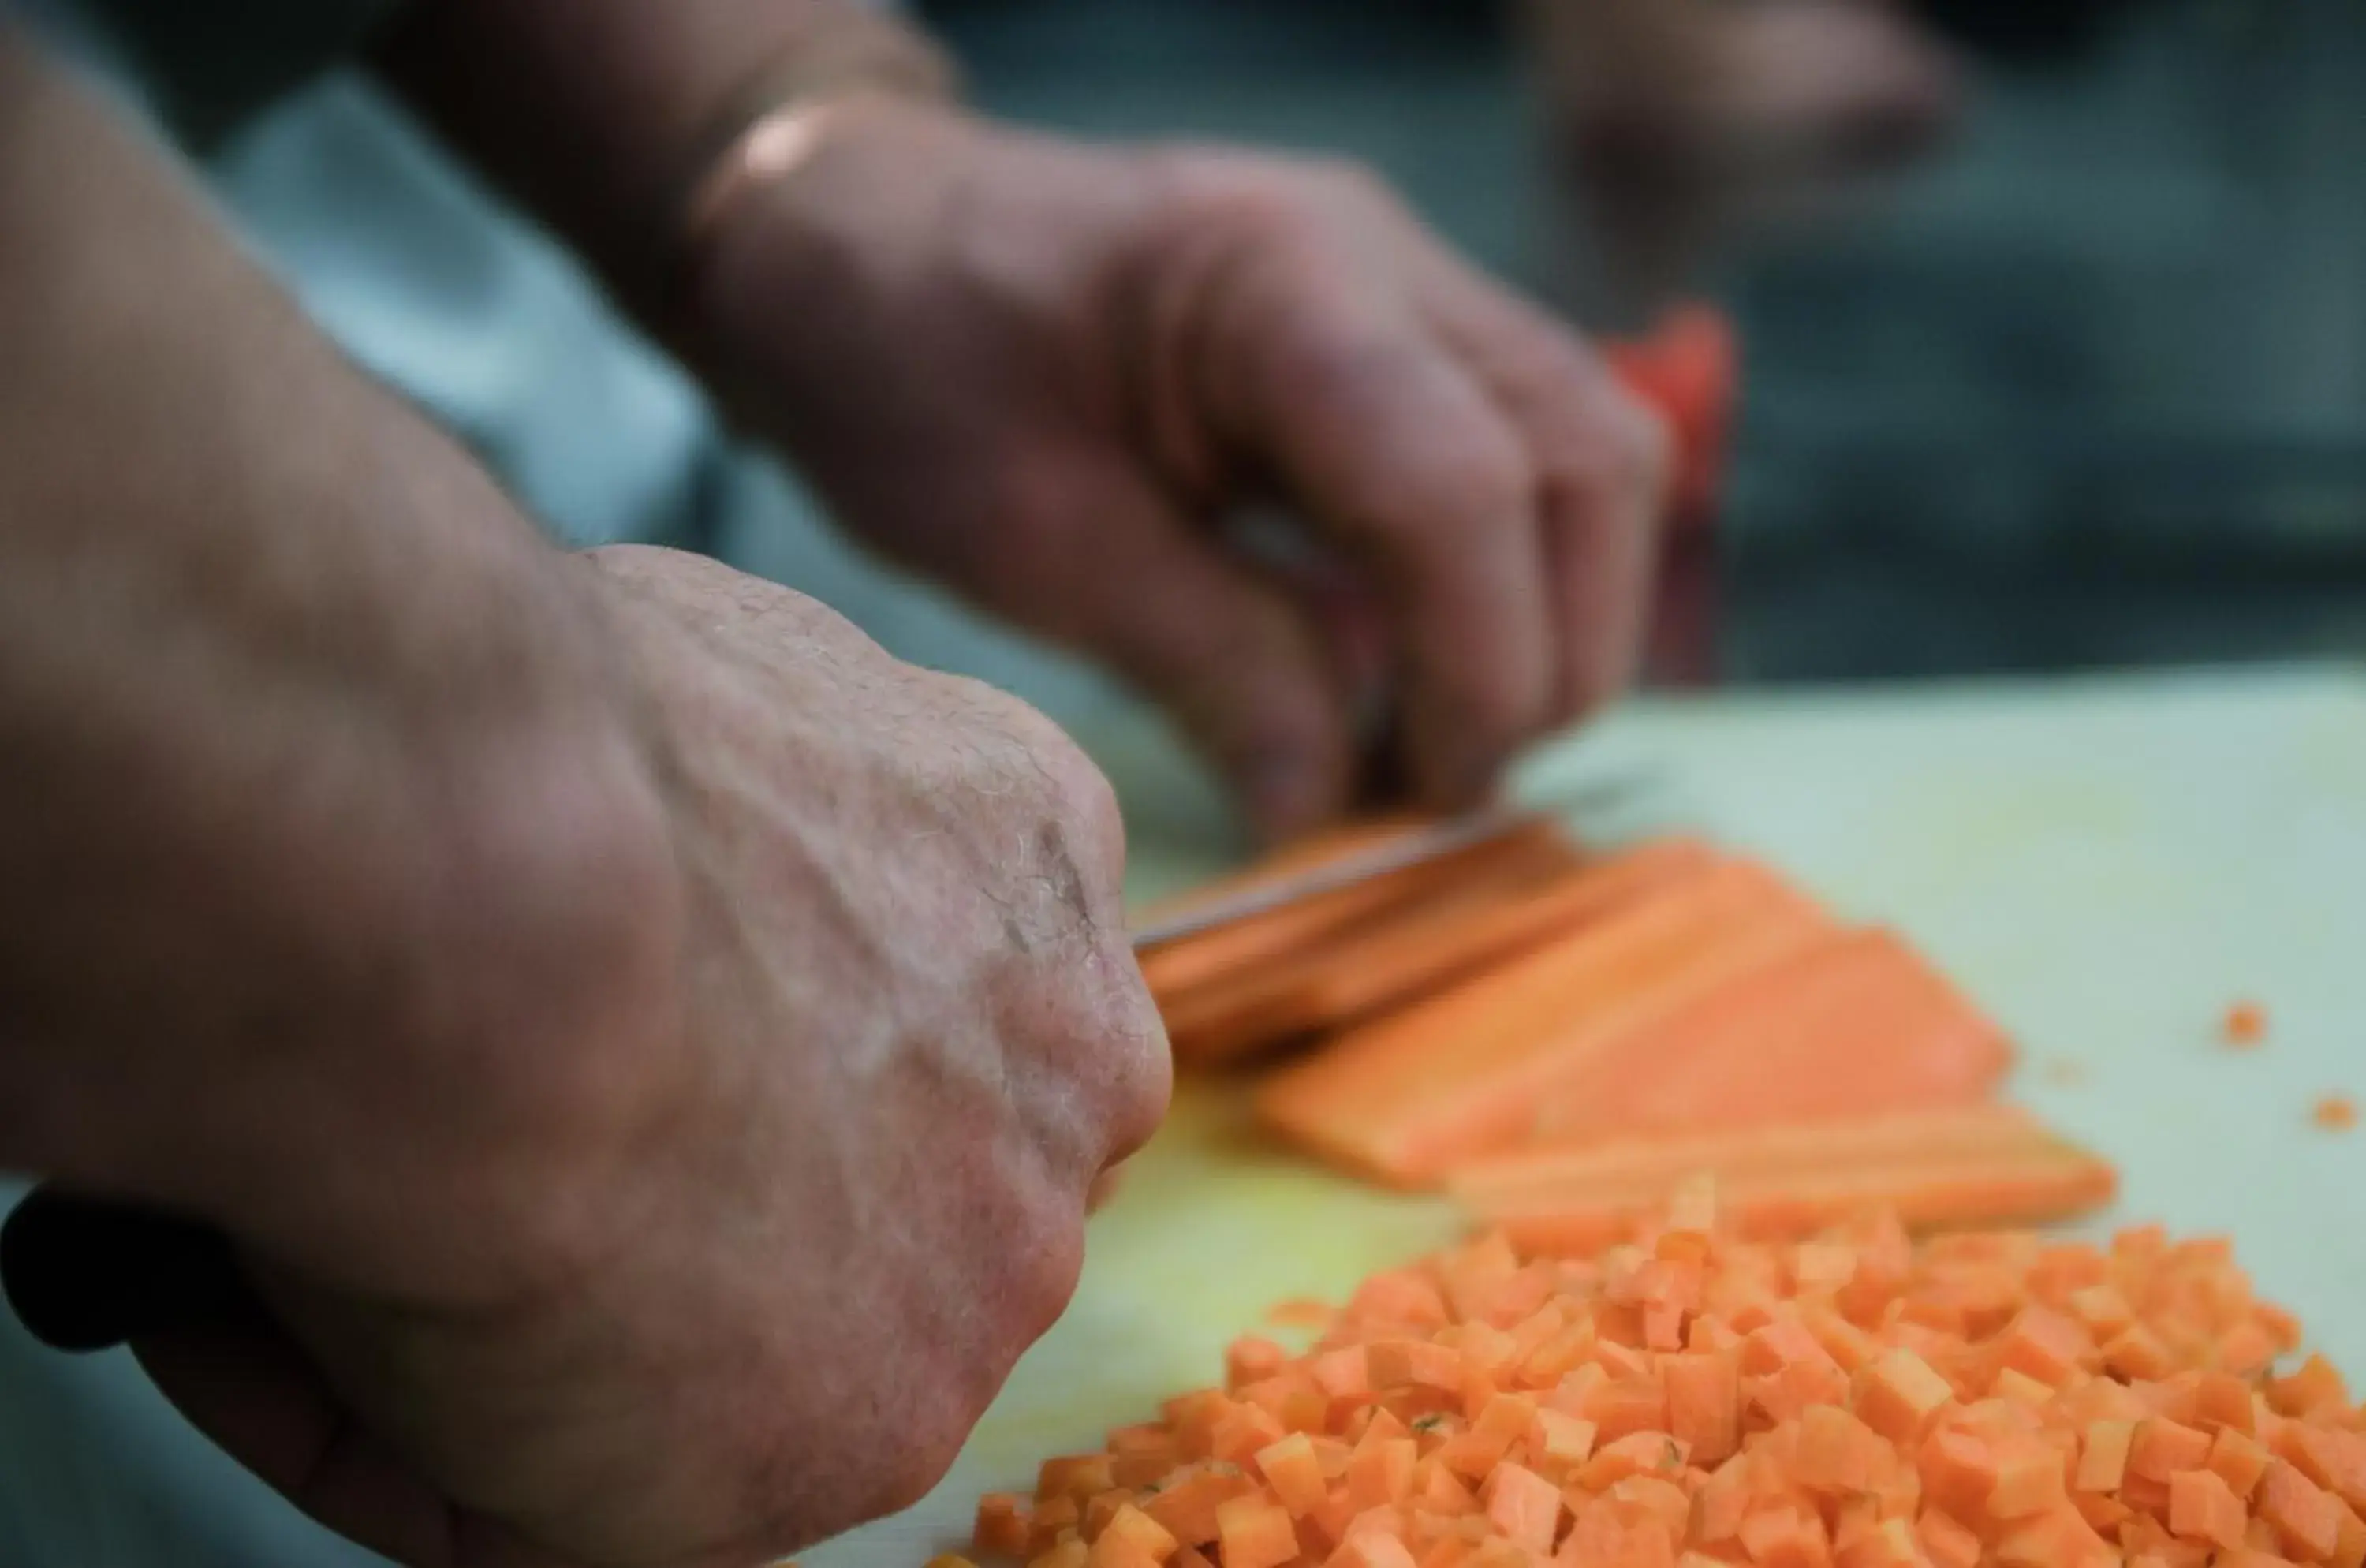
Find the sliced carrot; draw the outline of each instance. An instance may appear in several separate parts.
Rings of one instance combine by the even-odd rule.
[[[1154,987],[1179,1061],[1198,1063],[1229,1060],[1293,1039],[1336,1028],[1437,988],[1577,929],[1707,867],[1711,852],[1697,841],[1673,839],[1654,841],[1594,864],[1535,854],[1504,855],[1468,866],[1453,883],[1438,883],[1418,898],[1345,924],[1294,953],[1235,970],[1189,989]]]
[[[1503,923],[1503,910],[1523,905],[1545,889],[1576,883],[1597,888],[1600,906],[1633,877],[1620,870],[1621,856],[1595,869],[1556,826],[1548,824],[1359,885],[1354,885],[1154,950],[1144,957],[1144,968],[1180,1061],[1198,1066],[1227,1061],[1344,1021],[1355,1011],[1383,1004],[1511,951],[1522,938],[1515,923],[1507,946],[1473,935]],[[1401,965],[1409,955],[1420,967],[1397,986],[1393,976],[1370,972],[1392,954]],[[1580,899],[1566,918],[1574,921],[1591,906]],[[1538,937],[1555,929],[1548,922],[1532,931]]]
[[[1636,1214],[1663,1201],[1675,1183],[1700,1170],[1716,1176],[1720,1207],[1740,1233],[1755,1237],[1798,1235],[1872,1207],[1891,1207],[1914,1226],[2031,1223],[2076,1213],[2108,1201],[2117,1187],[2112,1168],[2048,1133],[2028,1116],[2004,1106],[1907,1113],[1858,1122],[1801,1125],[1653,1139],[1617,1139],[1582,1148],[1540,1150],[1468,1163],[1451,1172],[1450,1188],[1481,1224],[1499,1228],[1532,1251],[1577,1255],[1598,1249],[1622,1235]]]
[[[1831,1119],[1972,1103],[1989,1096],[2012,1064],[2012,1050],[2001,1032],[1892,931],[1831,931],[1785,958],[1708,992],[1632,1033],[1619,1059],[1563,1088],[1538,1110],[1538,1137],[1557,1141],[1647,1129],[1689,1130]]]
[[[1702,872],[1470,981],[1341,1035],[1325,1051],[1268,1079],[1256,1100],[1268,1123],[1312,1150],[1382,1181],[1403,1186],[1426,1185],[1457,1163],[1533,1134],[1538,1104],[1620,1055],[1628,1036],[1698,996],[1791,952],[1830,927],[1816,907],[1760,866],[1720,859]]]

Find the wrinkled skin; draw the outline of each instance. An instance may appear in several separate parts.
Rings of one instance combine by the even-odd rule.
[[[1346,807],[1362,781],[1358,716],[1382,702],[1399,710],[1402,775],[1431,805],[1468,804],[1522,744],[1592,712],[1630,681],[1641,633],[1665,464],[1665,434],[1572,335],[1454,260],[1369,177],[1347,168],[1190,148],[1092,150],[1005,131],[944,110],[880,101],[842,106],[826,119],[805,164],[729,206],[707,243],[695,286],[693,351],[755,431],[780,440],[853,531],[882,551],[1037,633],[1108,662],[1165,704],[1234,783],[1256,822],[1277,836]],[[1222,531],[1244,506],[1285,502],[1322,547],[1316,575],[1257,562]]]
[[[900,665],[813,601],[689,556],[628,547],[592,557],[670,824],[677,881],[650,900],[663,939],[614,987],[616,1028],[581,1061],[510,1064],[539,1105],[471,1170],[444,1172],[412,1213],[418,1230],[471,1235],[489,1265],[388,1280],[389,1237],[355,1233],[347,1255],[248,1258],[272,1322],[156,1338],[139,1348],[160,1385],[227,1449],[333,1528],[420,1568],[719,1568],[766,1560],[915,1500],[939,1477],[1021,1351],[1053,1321],[1074,1289],[1088,1191],[1155,1126],[1169,1082],[1165,1038],[1127,948],[1120,904],[1122,834],[1106,784],[1047,720],[986,687]]]

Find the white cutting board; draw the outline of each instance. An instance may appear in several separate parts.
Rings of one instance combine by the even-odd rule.
[[[2265,1292],[2299,1311],[2321,1347],[2366,1379],[2366,1129],[2342,1137],[2312,1125],[2313,1102],[2330,1091],[2366,1099],[2366,678],[2343,670],[1930,687],[1643,705],[1524,769],[1523,793],[1549,799],[1574,781],[1649,767],[1658,779],[1648,805],[1615,824],[1684,826],[1769,858],[1850,915],[1899,925],[2016,1034],[2024,1050],[2014,1094],[2120,1164],[2125,1180],[2120,1219],[2159,1219],[2180,1233],[2228,1232]],[[1085,1280],[1069,1314],[1022,1364],[946,1484],[918,1509],[807,1555],[813,1568],[901,1568],[963,1540],[979,1490],[1030,1483],[1036,1460],[1153,1413],[1157,1398],[1217,1376],[1221,1347],[1276,1299],[1304,1292],[1336,1296],[1366,1273],[1439,1244],[1456,1228],[1439,1203],[1386,1198],[1313,1169],[1256,1138],[1230,1087],[1190,1089],[1118,1203],[1095,1223]],[[1095,744],[1127,803],[1138,897],[1167,892],[1225,863],[1213,795],[1164,740],[1145,730]],[[2218,1021],[2236,998],[2258,998],[2270,1015],[2266,1046],[2239,1055],[2218,1043]]]

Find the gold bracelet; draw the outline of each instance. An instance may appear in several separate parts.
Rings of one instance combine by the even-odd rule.
[[[884,96],[924,102],[952,102],[958,97],[959,77],[952,60],[919,35],[882,17],[837,15],[792,41],[773,66],[758,73],[719,121],[722,130],[707,140],[675,207],[679,242],[693,255],[747,190],[778,180],[809,159],[828,122],[854,102]]]

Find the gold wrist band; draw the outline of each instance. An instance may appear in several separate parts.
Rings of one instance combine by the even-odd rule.
[[[854,101],[884,96],[925,102],[953,102],[959,92],[958,73],[951,59],[919,35],[885,18],[857,14],[834,16],[783,49],[777,64],[760,72],[735,98],[684,182],[676,209],[679,241],[693,254],[745,192],[780,178],[808,159],[828,120]]]

